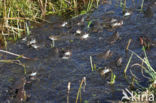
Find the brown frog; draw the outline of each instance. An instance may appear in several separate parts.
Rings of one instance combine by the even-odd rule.
[[[14,86],[13,87],[14,90],[18,90],[19,89],[24,88],[25,85],[27,81],[25,77],[23,77],[21,78],[15,82]]]
[[[108,41],[110,44],[114,44],[117,40],[121,39],[119,33],[120,32],[115,31],[112,36],[111,35],[108,39]]]
[[[156,41],[153,41],[149,38],[145,36],[141,36],[139,37],[140,43],[141,45],[145,47],[145,49],[150,49],[151,47],[155,47],[156,45]]]
[[[94,26],[92,27],[91,27],[90,31],[92,32],[99,33],[103,31],[103,28],[100,22],[96,21],[94,21],[92,25]]]
[[[110,58],[113,54],[113,51],[112,53],[110,49],[106,51],[97,55],[98,58],[102,58],[106,60]]]
[[[122,57],[120,57],[116,60],[116,64],[118,67],[122,66],[122,61],[123,61]]]
[[[26,93],[25,89],[25,85],[27,82],[26,78],[24,77],[21,78],[15,82],[15,83],[12,88],[13,96],[14,96],[17,103],[24,101],[26,101],[27,96]]]
[[[17,102],[21,102],[26,101],[27,97],[27,96],[26,92],[24,88],[20,88],[17,93],[16,98]]]
[[[153,17],[153,12],[151,7],[149,5],[148,8],[144,11],[144,15],[145,17],[149,17],[149,18]]]
[[[104,68],[98,69],[97,72],[99,72],[99,73],[101,77],[101,78],[106,79],[108,79],[109,78],[112,71],[112,69],[108,67],[106,67]]]

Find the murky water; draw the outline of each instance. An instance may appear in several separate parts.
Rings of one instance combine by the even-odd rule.
[[[146,1],[144,6],[145,10],[150,4],[154,16],[146,18],[144,14],[137,11],[140,5],[140,1],[136,2],[128,2],[127,8],[131,9],[133,13],[129,16],[124,17],[122,13],[122,8],[119,7],[119,2],[112,1],[107,4],[100,5],[95,11],[86,15],[81,16],[67,20],[68,24],[64,27],[61,26],[64,20],[59,17],[55,16],[50,16],[46,18],[53,23],[43,23],[35,28],[31,30],[31,35],[27,37],[27,41],[20,40],[15,43],[10,43],[8,46],[8,51],[19,54],[22,54],[27,57],[34,58],[36,59],[32,60],[28,60],[20,59],[22,63],[26,64],[27,75],[33,72],[37,72],[36,80],[35,80],[30,84],[26,84],[25,87],[26,92],[31,95],[27,102],[28,103],[67,103],[67,88],[68,82],[71,82],[71,88],[69,96],[69,102],[74,103],[76,99],[77,92],[81,81],[83,77],[86,77],[87,82],[86,83],[85,92],[81,91],[83,103],[86,99],[90,103],[104,103],[111,102],[109,103],[120,101],[122,97],[122,89],[130,87],[124,76],[123,72],[126,65],[130,56],[130,52],[125,52],[126,44],[131,37],[132,41],[129,48],[143,57],[143,52],[141,49],[139,38],[141,36],[146,36],[152,40],[152,41],[156,41],[156,3],[152,2]],[[14,101],[11,97],[10,89],[17,80],[24,76],[23,67],[15,64],[0,63],[0,101],[4,103],[8,103],[9,101],[14,102]],[[111,68],[113,72],[116,76],[115,85],[108,85],[108,80],[101,77],[97,71],[91,71],[90,62],[90,55],[93,58],[93,62],[97,68],[103,68],[107,67]],[[150,63],[154,69],[156,66],[156,59],[155,61],[156,53],[156,48],[152,47],[147,53]],[[136,68],[137,69],[132,69],[133,73],[137,75],[138,78],[140,78],[141,83],[145,85],[147,84],[142,76],[140,69]],[[123,25],[118,27],[113,27],[111,20],[113,19],[117,19],[117,21],[123,20]],[[27,42],[31,41],[32,39],[36,39],[38,47],[40,48],[36,49],[30,46],[27,46]],[[63,59],[62,56],[66,51],[70,51],[73,53],[69,59]],[[55,40],[55,48],[52,48],[52,42],[48,37],[54,35],[59,40]],[[10,55],[2,54],[1,59],[15,59],[15,57]],[[121,56],[123,61],[121,66],[117,66],[115,61]],[[110,50],[113,54],[109,58],[105,57],[106,50]],[[119,32],[120,37],[112,39],[112,36],[115,31]],[[138,62],[141,63],[135,56],[132,60],[131,64]],[[85,39],[81,36],[85,34],[85,33],[89,33],[89,38]],[[89,28],[87,28],[89,21],[93,21]],[[83,32],[80,34],[76,34],[77,29]],[[131,77],[129,69],[127,73],[129,77]]]

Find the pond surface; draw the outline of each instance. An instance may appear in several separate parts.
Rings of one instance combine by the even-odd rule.
[[[19,59],[26,65],[27,76],[33,72],[37,72],[36,79],[31,82],[26,84],[25,87],[26,93],[31,96],[27,99],[27,103],[67,103],[67,88],[68,82],[71,82],[71,89],[69,95],[69,102],[72,103],[76,102],[76,97],[79,87],[81,81],[83,77],[86,77],[86,83],[85,90],[81,92],[82,101],[88,101],[88,103],[110,103],[114,102],[116,103],[120,101],[122,97],[122,89],[128,88],[130,85],[124,77],[123,71],[126,66],[128,61],[131,54],[130,52],[125,52],[125,49],[130,38],[133,40],[128,48],[143,57],[144,55],[139,39],[140,36],[146,37],[150,39],[152,43],[152,47],[146,51],[150,62],[154,69],[156,66],[156,50],[155,46],[156,40],[156,2],[149,0],[145,2],[144,7],[144,11],[150,6],[153,14],[143,13],[139,12],[138,9],[141,3],[141,0],[136,2],[128,1],[127,6],[128,10],[132,11],[132,14],[128,16],[123,16],[121,8],[118,1],[114,0],[109,2],[106,4],[102,4],[96,9],[92,12],[88,14],[65,20],[60,17],[54,16],[48,16],[46,19],[52,23],[47,23],[43,22],[35,28],[31,30],[31,35],[25,40],[20,40],[15,43],[9,43],[8,46],[7,51],[23,55],[30,58],[36,58],[32,60]],[[10,88],[18,89],[13,86],[18,79],[24,77],[24,71],[23,67],[17,64],[5,63],[0,63],[0,99],[1,103],[16,103],[16,97],[10,92]],[[91,71],[90,59],[91,55],[93,63],[96,64],[96,69],[110,68],[116,76],[115,85],[109,85],[110,78],[103,78],[98,71]],[[148,81],[144,78],[143,78],[139,67],[131,68],[131,69],[135,75],[139,78],[140,83],[147,87]],[[15,59],[15,56],[0,53],[2,59]],[[36,49],[32,47],[32,45],[27,46],[33,38],[37,41],[35,44],[40,47]],[[130,64],[141,63],[141,62],[138,58],[134,56]],[[68,56],[64,58],[65,51],[70,51],[72,55],[68,59]],[[53,43],[48,37],[52,35],[58,39],[54,41],[55,45]],[[122,64],[117,66],[117,60],[121,57],[122,59]],[[120,24],[123,20],[123,24],[116,26],[112,20],[118,20],[114,21]],[[128,68],[127,75],[130,78],[132,77]],[[60,26],[66,21],[67,23],[65,27]],[[89,38],[85,38],[84,34],[89,34]],[[88,28],[88,22],[91,22],[91,24]],[[116,32],[120,33],[116,36],[114,35]],[[112,55],[105,55],[110,53],[107,52],[110,51]],[[129,78],[129,82],[132,80]],[[82,32],[79,34],[80,30]]]

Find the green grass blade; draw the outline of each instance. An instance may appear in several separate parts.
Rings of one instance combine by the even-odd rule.
[[[133,52],[130,57],[126,66],[124,70],[124,71],[125,76],[130,63],[133,56]]]

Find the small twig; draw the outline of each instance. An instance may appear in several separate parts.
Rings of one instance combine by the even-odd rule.
[[[16,54],[8,51],[2,50],[0,48],[0,52],[8,54],[15,56],[20,57],[24,59],[31,59],[22,55]]]
[[[93,63],[92,60],[92,56],[90,56],[90,58],[91,70],[94,71]]]
[[[71,87],[71,82],[68,82],[67,91],[67,103],[69,103],[69,95]]]
[[[29,18],[19,17],[8,17],[3,19],[10,20],[29,20]]]
[[[20,29],[12,26],[6,25],[8,26],[3,26],[9,29],[16,30],[24,31],[24,29]]]
[[[127,52],[131,43],[132,39],[129,39],[126,47],[126,50]]]

